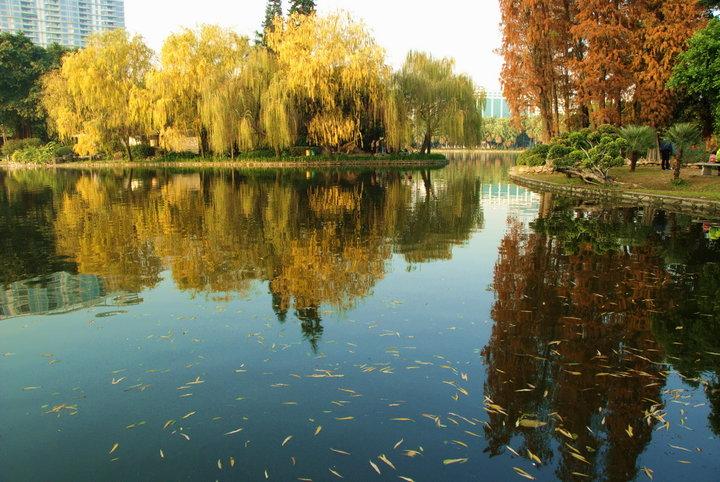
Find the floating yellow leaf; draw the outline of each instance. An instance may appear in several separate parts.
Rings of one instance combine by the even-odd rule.
[[[465,463],[470,459],[466,458],[459,458],[455,459],[447,459],[443,460],[443,464],[445,465],[449,465],[461,463]]]
[[[530,480],[535,480],[535,477],[530,474],[522,469],[518,467],[513,467],[513,470],[520,476]]]

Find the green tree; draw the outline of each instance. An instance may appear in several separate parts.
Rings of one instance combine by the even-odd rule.
[[[0,33],[0,134],[4,140],[11,135],[23,138],[34,136],[45,137],[45,117],[40,98],[42,75],[53,68],[57,67],[66,50],[62,47],[54,45],[45,49],[36,45],[23,34]]]
[[[666,133],[666,140],[673,144],[676,159],[674,169],[674,179],[679,179],[682,165],[686,154],[690,148],[699,143],[701,139],[701,135],[700,131],[696,125],[692,123],[679,123],[670,127]]]
[[[479,141],[482,122],[480,107],[482,103],[475,85],[468,76],[455,73],[455,61],[449,58],[437,59],[429,54],[420,52],[409,52],[404,65],[396,77],[410,121],[423,140],[421,150],[422,154],[429,154],[434,139],[441,134],[450,142],[467,144]]]
[[[669,85],[684,94],[686,103],[702,123],[703,134],[707,139],[713,132],[720,133],[720,19],[716,18],[711,20],[706,28],[696,33],[690,41],[688,50],[679,56],[679,60],[674,69]]]
[[[256,44],[258,44],[266,46],[266,31],[274,29],[275,23],[275,19],[278,17],[283,17],[282,0],[268,0],[265,13],[264,22],[263,20],[261,31],[256,32]]]
[[[647,155],[648,151],[656,146],[657,138],[655,130],[650,127],[644,126],[638,126],[630,125],[621,129],[620,135],[627,143],[626,154],[629,155],[631,163],[630,169],[634,172],[636,169],[637,163],[640,158]]]
[[[315,13],[316,9],[316,5],[314,0],[291,0],[290,5],[290,13],[291,15],[296,13],[304,15]]]

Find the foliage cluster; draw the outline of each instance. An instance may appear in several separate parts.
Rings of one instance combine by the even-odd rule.
[[[16,163],[31,164],[46,164],[53,163],[73,155],[73,151],[70,147],[54,142],[50,142],[44,145],[27,145],[14,151],[10,157],[11,161]]]
[[[78,155],[110,154],[122,146],[131,161],[136,153],[131,147],[136,142],[157,136],[160,146],[169,150],[176,140],[196,137],[201,155],[237,157],[241,153],[270,149],[277,156],[296,145],[312,145],[327,153],[398,152],[418,144],[426,155],[435,139],[462,145],[480,144],[482,95],[469,77],[455,73],[454,61],[416,52],[409,53],[404,67],[394,74],[385,61],[385,53],[364,26],[342,13],[324,17],[305,12],[313,2],[298,2],[296,10],[288,19],[278,15],[280,3],[275,1],[268,11],[273,23],[265,28],[261,42],[253,46],[248,38],[218,26],[206,25],[171,35],[164,44],[157,66],[149,48],[138,38],[119,30],[91,36],[85,48],[64,57],[61,67],[44,77],[43,100],[52,128],[64,142],[74,141]]]
[[[501,51],[505,61],[501,76],[505,96],[517,121],[527,112],[538,111],[542,120],[543,140],[548,141],[562,132],[605,124],[622,125],[631,123],[662,127],[671,123],[676,114],[676,107],[684,99],[666,85],[679,56],[686,49],[689,39],[707,25],[713,6],[696,0],[679,0],[610,2],[603,0],[500,0],[502,18],[503,40]],[[716,48],[718,36],[716,27],[697,42],[698,55],[687,55],[685,63],[695,66],[691,70],[708,74],[714,69],[715,75],[705,75],[703,84],[707,87],[717,81],[717,65],[709,69],[700,62],[717,57],[708,55]]]
[[[556,169],[568,172],[589,171],[605,181],[608,177],[608,172],[611,168],[624,165],[625,161],[624,153],[629,145],[622,136],[619,128],[609,125],[604,125],[594,130],[588,128],[564,134],[555,138],[548,145],[539,145],[526,151],[519,157],[518,164],[531,166],[550,165]]]

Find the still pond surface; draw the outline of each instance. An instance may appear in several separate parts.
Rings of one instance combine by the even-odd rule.
[[[403,480],[407,481],[544,480],[718,480],[720,472],[720,237],[712,224],[672,213],[636,209],[607,209],[528,191],[506,181],[510,157],[480,156],[454,160],[446,169],[430,171],[316,171],[0,171],[0,481],[165,480]]]

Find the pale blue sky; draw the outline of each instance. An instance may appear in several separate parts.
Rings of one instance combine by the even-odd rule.
[[[389,63],[394,66],[400,65],[407,52],[412,49],[429,51],[437,56],[454,56],[457,62],[458,69],[471,75],[479,85],[491,90],[499,89],[499,73],[502,60],[493,52],[499,47],[500,41],[498,1],[493,0],[317,0],[321,14],[343,9],[363,20],[386,50]],[[184,26],[192,27],[200,23],[213,23],[235,28],[240,33],[252,36],[258,28],[264,14],[266,0],[126,0],[126,23],[129,30],[143,35],[150,46],[158,51],[166,35]]]

